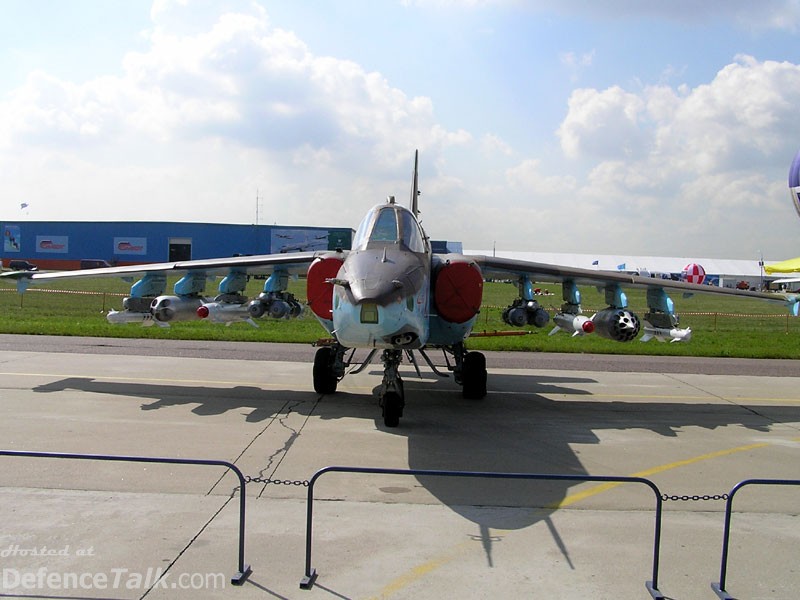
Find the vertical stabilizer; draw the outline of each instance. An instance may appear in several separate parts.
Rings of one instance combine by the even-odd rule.
[[[419,212],[418,207],[418,198],[419,194],[418,185],[418,150],[415,150],[414,168],[413,173],[410,208],[415,217],[418,217]]]

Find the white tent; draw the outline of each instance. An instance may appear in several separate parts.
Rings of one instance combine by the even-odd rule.
[[[746,260],[691,257],[670,257],[619,255],[581,254],[477,250],[467,250],[465,254],[483,255],[554,264],[587,269],[595,269],[615,271],[636,272],[643,274],[664,274],[679,273],[689,264],[700,264],[708,276],[718,276],[723,279],[723,284],[733,286],[740,280],[744,279],[754,284],[763,276],[763,270],[758,259]]]

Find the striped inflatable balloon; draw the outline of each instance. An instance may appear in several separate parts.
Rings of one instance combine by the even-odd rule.
[[[702,266],[694,263],[690,263],[684,267],[682,274],[682,278],[686,281],[690,283],[702,284],[706,274]]]

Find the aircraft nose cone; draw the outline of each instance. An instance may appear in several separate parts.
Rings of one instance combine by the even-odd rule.
[[[419,257],[409,252],[393,248],[389,250],[370,250],[352,254],[342,267],[349,285],[349,290],[355,303],[372,302],[381,305],[385,305],[401,296],[405,296],[415,293],[423,283],[425,271]]]
[[[378,276],[357,279],[351,282],[350,288],[354,298],[357,303],[366,302],[378,302],[395,292],[403,285],[398,285],[392,280],[385,280]]]

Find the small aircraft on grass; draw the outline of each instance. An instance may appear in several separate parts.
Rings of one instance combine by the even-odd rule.
[[[510,325],[544,327],[551,318],[535,299],[534,281],[561,282],[564,302],[554,320],[556,329],[578,336],[592,333],[620,342],[632,341],[644,328],[644,339],[688,341],[691,331],[680,329],[669,292],[721,294],[786,302],[793,315],[798,314],[798,298],[715,287],[608,271],[593,270],[493,257],[432,253],[430,242],[419,221],[418,157],[416,153],[409,208],[399,205],[393,197],[369,210],[358,228],[349,250],[285,253],[56,272],[14,272],[1,275],[16,279],[20,293],[31,284],[78,277],[141,276],[123,303],[124,310],[108,313],[109,321],[149,324],[203,318],[220,323],[249,322],[258,317],[291,318],[301,315],[303,305],[287,291],[289,276],[305,272],[307,279],[307,303],[330,337],[330,343],[317,349],[313,366],[313,383],[316,393],[333,394],[348,368],[354,366],[352,373],[362,371],[380,351],[384,372],[378,395],[385,426],[397,427],[406,402],[399,367],[406,357],[419,373],[418,354],[436,375],[447,377],[432,361],[428,351],[440,349],[465,398],[481,399],[488,392],[485,355],[467,349],[466,343],[480,310],[484,279],[512,279],[518,282],[519,297],[503,311],[503,320]],[[603,288],[608,307],[589,317],[582,314],[579,284]],[[629,308],[623,286],[647,289],[648,312],[642,321]],[[249,275],[268,275],[262,292],[253,300],[243,295]],[[220,276],[219,293],[211,302],[202,295],[208,278]],[[182,274],[171,295],[164,295],[168,274]],[[360,365],[352,365],[355,349],[366,348],[370,352]]]

